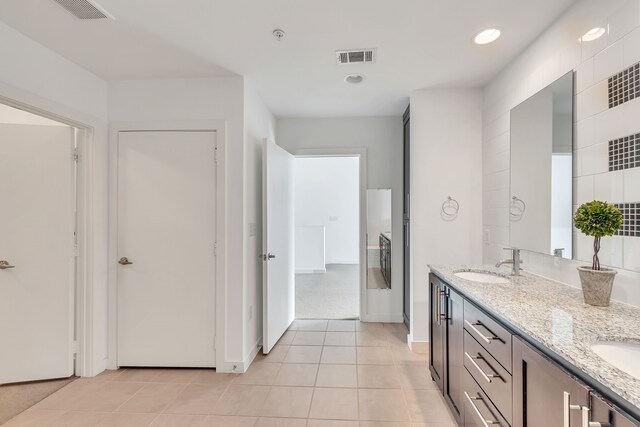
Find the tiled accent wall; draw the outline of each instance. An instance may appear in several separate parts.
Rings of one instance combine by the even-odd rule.
[[[640,64],[636,63],[636,64],[612,76],[608,80],[609,109],[624,103],[632,100],[640,96]]]
[[[623,216],[623,223],[620,230],[615,234],[621,236],[640,237],[640,203],[619,203],[615,204],[620,210]]]
[[[635,79],[635,67],[640,60],[640,0],[583,0],[574,4],[569,10],[500,74],[489,83],[484,89],[483,181],[484,262],[491,263],[507,255],[503,250],[509,243],[509,152],[510,110],[569,71],[575,70],[574,163],[574,210],[581,203],[596,199],[618,204],[638,204],[640,200],[640,167],[632,166],[631,151],[624,153],[624,138],[629,137],[627,148],[631,150],[631,142],[640,131],[640,99],[619,91],[619,83],[625,84],[624,75],[611,82],[612,95],[619,97],[609,104],[609,79],[632,67]],[[613,297],[640,306],[640,238],[629,234],[603,238],[600,261],[619,270]],[[589,262],[592,254],[592,239],[574,231],[574,254],[578,261],[562,260],[551,256],[525,253],[527,269],[576,286],[580,286],[575,267]],[[608,28],[608,32],[597,41],[580,43],[579,36],[594,27]],[[609,145],[614,148],[614,158],[610,159]],[[627,72],[627,89],[631,87]]]
[[[623,137],[609,141],[609,171],[615,171],[633,168],[636,167],[640,167],[640,133]],[[640,122],[638,126],[640,127]]]

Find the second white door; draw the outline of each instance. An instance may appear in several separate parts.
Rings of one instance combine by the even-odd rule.
[[[215,367],[215,252],[216,230],[216,171],[215,158],[216,132],[172,131],[119,132],[118,147],[118,252],[117,257],[118,267],[118,346],[118,366]]]

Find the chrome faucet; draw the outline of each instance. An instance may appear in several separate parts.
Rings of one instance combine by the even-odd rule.
[[[512,276],[519,276],[521,268],[520,267],[523,262],[520,258],[520,249],[514,248],[506,248],[504,249],[512,251],[512,255],[511,259],[502,260],[497,263],[496,266],[498,268],[505,264],[512,264]]]

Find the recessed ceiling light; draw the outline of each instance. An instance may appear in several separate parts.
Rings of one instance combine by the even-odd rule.
[[[346,76],[345,75],[344,81],[348,83],[355,84],[361,83],[364,79],[364,75],[360,74],[350,74]]]
[[[280,29],[274,29],[272,33],[273,37],[278,41],[282,41],[282,40],[285,36],[286,35],[284,31]]]
[[[496,28],[489,28],[478,33],[474,38],[474,42],[479,45],[483,45],[491,43],[498,39],[500,37],[501,33],[500,29]]]
[[[606,31],[605,28],[599,27],[595,27],[590,30],[586,33],[580,38],[580,41],[587,42],[593,41],[599,38],[603,35],[604,35]]]

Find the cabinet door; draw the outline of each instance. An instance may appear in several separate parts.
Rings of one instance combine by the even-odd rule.
[[[454,412],[459,422],[463,409],[463,383],[464,363],[463,359],[464,351],[463,347],[464,337],[464,332],[463,321],[464,313],[463,298],[449,287],[445,289],[446,294],[447,310],[446,314],[447,332],[446,361],[446,369],[445,394],[447,398],[453,406]]]
[[[604,426],[608,425],[612,427],[636,427],[640,426],[640,423],[632,421],[621,413],[621,412],[593,392],[591,392],[590,397],[591,401],[589,417],[589,421]]]
[[[543,355],[519,339],[513,339],[514,402],[514,427],[581,427],[582,408],[589,405],[589,393],[585,386],[563,371]]]
[[[444,330],[445,322],[442,321],[441,314],[445,314],[441,303],[444,290],[444,286],[434,275],[430,275],[430,366],[431,376],[438,385],[440,390],[444,390],[444,371],[445,367],[444,358],[444,353],[445,339]]]

